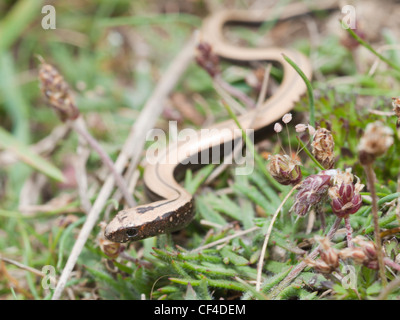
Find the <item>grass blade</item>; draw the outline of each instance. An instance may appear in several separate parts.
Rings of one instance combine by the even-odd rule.
[[[350,35],[358,42],[381,60],[389,65],[389,66],[398,71],[400,71],[400,66],[394,63],[390,60],[385,57],[374,49],[365,41],[361,38],[350,28],[345,25],[343,21],[341,23],[343,28],[347,30]]]
[[[315,127],[315,106],[313,89],[311,84],[308,78],[307,77],[300,68],[296,65],[294,61],[293,61],[287,56],[283,54],[282,54],[284,58],[296,71],[301,77],[305,83],[307,88],[307,92],[309,100],[310,114],[310,125],[314,127]]]
[[[0,23],[0,53],[9,47],[20,35],[23,31],[30,23],[40,12],[40,8],[44,2],[41,0],[20,0],[14,5],[12,9]]]
[[[8,150],[12,152],[22,161],[28,165],[55,180],[61,182],[66,181],[61,171],[49,162],[43,158],[31,151],[28,146],[25,145],[18,140],[4,129],[0,127],[0,147]]]

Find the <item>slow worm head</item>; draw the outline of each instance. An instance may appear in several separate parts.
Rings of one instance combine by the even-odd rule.
[[[193,198],[189,201],[181,205],[173,203],[180,200],[165,200],[154,202],[150,205],[145,205],[120,211],[106,227],[105,234],[108,239],[115,242],[122,242],[135,241],[154,236],[168,232],[172,232],[181,229],[189,223],[193,219],[194,211],[194,203]],[[174,207],[179,211],[173,211]]]

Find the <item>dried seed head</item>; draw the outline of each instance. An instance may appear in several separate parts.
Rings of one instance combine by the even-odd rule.
[[[197,51],[196,60],[197,64],[205,70],[211,77],[215,77],[216,75],[220,73],[219,64],[219,57],[215,54],[212,52],[212,48],[210,44],[206,42],[200,42],[197,47]]]
[[[325,174],[324,175],[322,171],[320,174],[308,176],[302,183],[297,194],[296,193],[295,202],[291,210],[295,212],[298,216],[303,216],[308,213],[311,208],[320,204],[327,195],[327,192],[330,185],[331,177],[330,175]]]
[[[323,260],[321,259],[314,260],[307,258],[303,260],[307,265],[314,268],[315,270],[316,271],[320,273],[327,274],[331,273],[337,269],[337,267],[333,267],[328,264]]]
[[[267,165],[267,169],[271,174],[273,178],[281,184],[286,185],[296,185],[301,181],[302,177],[300,166],[301,164],[299,161],[292,159],[287,155],[270,155],[268,159],[271,161]]]
[[[358,176],[356,184],[353,184],[354,176],[349,169],[344,172],[338,171],[333,180],[333,186],[329,189],[328,194],[331,200],[331,206],[334,213],[339,217],[344,217],[350,214],[356,213],[360,208],[362,204],[362,198],[360,192],[363,189],[364,185],[360,183]]]
[[[339,251],[339,255],[341,259],[351,259],[358,264],[362,264],[367,267],[371,269],[378,269],[379,265],[378,264],[377,254],[377,250],[374,242],[366,240],[363,236],[358,236],[352,241],[359,246],[358,247],[348,248],[343,249]]]
[[[54,108],[60,117],[62,121],[69,120],[77,119],[80,113],[76,106],[67,83],[55,67],[42,61],[42,63],[39,68],[39,77],[41,90],[48,103]]]
[[[357,247],[352,247],[354,248],[347,248],[340,250],[339,254],[340,258],[344,260],[346,259],[350,259],[354,261],[355,263],[359,264],[363,264],[367,259],[366,255],[365,254],[361,248]]]
[[[315,133],[312,144],[312,152],[316,159],[321,163],[324,168],[329,169],[333,168],[334,164],[334,142],[333,137],[330,131],[324,128],[318,128]]]
[[[353,182],[355,176],[351,173],[352,169],[351,168],[347,168],[344,172],[339,169],[335,169],[335,170],[332,175],[333,177],[333,185],[339,185],[343,183],[348,184]],[[357,177],[358,182],[359,182],[359,178]]]
[[[377,260],[377,249],[375,244],[373,241],[369,241],[365,239],[365,238],[361,236],[358,236],[353,239],[353,242],[360,246],[360,247],[363,251],[369,260]]]
[[[320,256],[323,261],[334,270],[338,268],[339,266],[339,251],[336,249],[331,247],[331,243],[328,237],[320,237],[316,236],[315,239],[320,243],[321,247],[320,252]]]
[[[369,164],[373,162],[375,158],[384,154],[394,142],[392,129],[386,126],[380,121],[376,121],[367,125],[365,132],[360,141],[358,148],[360,161],[362,165]]]

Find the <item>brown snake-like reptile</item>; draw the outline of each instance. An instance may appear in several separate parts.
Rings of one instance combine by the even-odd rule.
[[[178,230],[183,228],[194,218],[194,203],[193,196],[186,191],[176,180],[176,175],[188,166],[179,165],[188,159],[188,155],[196,156],[204,150],[216,148],[226,142],[241,138],[241,133],[232,119],[211,127],[217,129],[223,129],[216,136],[215,131],[208,135],[202,134],[196,145],[192,143],[177,143],[168,146],[158,159],[158,163],[146,165],[144,176],[145,187],[150,198],[158,201],[120,211],[106,227],[105,235],[110,241],[121,242],[134,241]],[[226,10],[211,16],[205,20],[201,34],[203,40],[211,45],[213,52],[222,58],[238,62],[261,61],[272,61],[281,64],[283,68],[283,79],[276,93],[263,103],[261,107],[249,111],[238,118],[243,128],[253,128],[256,134],[264,128],[280,118],[293,108],[294,104],[306,91],[305,83],[297,73],[284,59],[282,54],[284,54],[297,64],[307,77],[311,77],[311,68],[309,60],[299,52],[282,48],[246,48],[234,46],[226,42],[223,37],[223,27],[228,23],[260,23],[266,21],[272,12],[252,11]],[[284,13],[280,15],[280,19],[286,19],[308,13],[309,9],[299,3],[286,7]],[[169,154],[175,152],[179,155],[173,161],[167,161]]]

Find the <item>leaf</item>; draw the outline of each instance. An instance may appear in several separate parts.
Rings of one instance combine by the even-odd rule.
[[[266,293],[267,292],[277,285],[285,278],[290,271],[291,269],[291,267],[287,266],[283,268],[282,268],[280,273],[275,274],[275,275],[270,277],[265,280],[263,285],[262,288],[262,292]]]
[[[382,289],[382,288],[381,284],[377,281],[375,281],[372,285],[368,287],[366,291],[368,295],[378,295]]]
[[[247,291],[247,288],[240,283],[234,281],[224,280],[218,280],[207,278],[203,275],[201,275],[201,279],[206,279],[207,283],[210,287],[222,288],[232,290],[243,291]],[[184,279],[174,278],[169,278],[169,280],[175,283],[180,284],[186,285],[189,283],[194,287],[202,284],[201,280]]]
[[[196,202],[196,206],[201,216],[206,220],[220,225],[223,226],[227,223],[225,219],[222,216],[206,203],[206,200],[202,197],[197,197]]]
[[[190,194],[194,194],[200,186],[207,178],[212,172],[214,170],[215,166],[216,165],[207,165],[207,166],[199,170],[196,174],[194,178],[193,177],[191,170],[186,171],[185,182],[185,188]]]
[[[29,25],[31,21],[35,19],[39,13],[43,2],[42,0],[33,1],[27,0],[19,0],[8,13],[5,17],[3,15],[0,27],[0,51],[7,49],[15,41],[16,41],[25,28]]]
[[[185,300],[199,300],[199,299],[195,291],[190,283],[190,281],[187,286],[187,289],[185,294],[184,297]]]
[[[233,249],[229,246],[224,246],[220,251],[221,255],[225,258],[228,258],[230,263],[231,263],[238,266],[244,266],[249,265],[249,261],[245,258],[235,253],[230,249]]]
[[[120,276],[122,275],[117,275],[116,279],[113,278],[113,277],[106,273],[87,266],[86,265],[86,269],[90,273],[97,279],[102,281],[106,283],[107,286],[112,288],[118,293],[128,299],[137,299],[138,297],[138,293],[133,290],[129,282],[128,282]]]
[[[192,263],[187,262],[183,262],[182,267],[188,270],[195,271],[195,272],[209,274],[213,276],[233,276],[237,275],[237,271],[232,268],[224,267],[223,265],[219,264],[215,264],[203,262],[203,265],[200,265]]]
[[[128,274],[132,274],[134,271],[135,270],[131,268],[126,265],[123,264],[116,261],[113,262],[116,267],[118,267],[118,269]]]
[[[273,214],[276,210],[266,198],[263,194],[258,191],[255,187],[251,186],[246,187],[242,185],[236,184],[233,187],[234,190],[244,195],[255,203],[259,205],[267,214]]]
[[[278,193],[267,183],[266,179],[262,176],[256,171],[251,175],[249,176],[249,180],[257,186],[258,188],[268,199],[271,202],[272,206],[277,208],[280,205],[281,201],[280,201]]]
[[[207,195],[207,199],[214,209],[236,220],[237,220],[241,221],[243,217],[242,215],[243,215],[241,208],[233,201],[227,196],[225,195],[218,197],[211,193]]]
[[[252,286],[243,280],[238,277],[235,277],[235,280],[242,284],[244,287],[248,289],[248,290],[245,295],[247,299],[253,298],[254,297],[258,299],[259,300],[265,300],[269,299],[262,293],[256,290],[257,289],[253,286]]]
[[[64,182],[65,178],[61,171],[49,162],[32,151],[31,151],[29,147],[25,145],[15,138],[8,132],[4,129],[0,127],[0,147],[8,150],[12,152],[23,162],[44,174],[53,179],[59,182]]]
[[[311,293],[306,290],[302,289],[301,289],[298,294],[300,299],[303,300],[313,300],[317,299],[317,295],[318,293],[319,292],[315,291]]]

